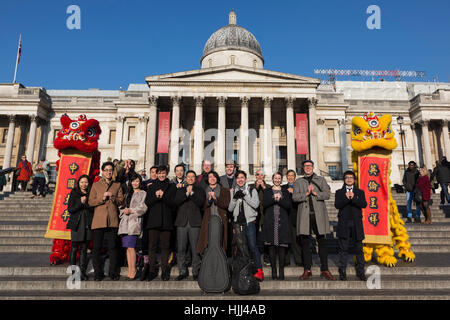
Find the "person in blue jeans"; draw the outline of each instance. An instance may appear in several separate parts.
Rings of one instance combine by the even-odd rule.
[[[412,203],[414,199],[414,190],[417,181],[419,177],[419,172],[416,164],[414,161],[410,161],[406,170],[403,177],[403,184],[406,190],[407,202],[407,223],[411,223],[413,218],[412,209]],[[416,204],[416,214],[414,220],[415,223],[420,223],[420,206]]]
[[[261,254],[258,249],[256,243],[257,227],[256,222],[259,206],[259,198],[257,190],[248,186],[247,181],[247,174],[243,171],[236,171],[236,187],[230,190],[231,194],[231,200],[227,211],[233,212],[233,221],[236,223],[241,223],[241,220],[245,219],[244,224],[246,224],[246,229],[249,249],[253,256],[257,271],[254,276],[257,280],[262,281],[263,279],[263,274],[261,258]]]

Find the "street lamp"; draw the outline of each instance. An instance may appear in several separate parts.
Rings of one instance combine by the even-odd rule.
[[[403,169],[405,172],[406,165],[405,161],[404,146],[403,141],[403,137],[405,133],[402,129],[403,119],[403,118],[401,115],[397,117],[397,122],[400,126],[400,132],[399,132],[401,140],[402,153],[403,159]]]

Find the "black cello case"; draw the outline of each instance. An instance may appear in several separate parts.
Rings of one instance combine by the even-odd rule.
[[[201,267],[199,272],[198,283],[200,288],[206,293],[222,293],[228,291],[230,288],[230,274],[227,262],[227,258],[224,250],[222,246],[223,238],[223,225],[222,220],[219,216],[213,215],[209,219],[208,236],[208,246],[202,260]]]
[[[256,294],[260,292],[260,285],[253,275],[256,271],[253,259],[250,256],[247,239],[246,226],[234,222],[233,228],[232,255],[233,253],[232,270],[232,288],[234,293],[242,295]]]

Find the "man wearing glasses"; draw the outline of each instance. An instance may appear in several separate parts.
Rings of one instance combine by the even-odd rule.
[[[321,265],[321,277],[330,280],[336,280],[332,274],[328,271],[328,255],[325,236],[330,232],[330,227],[328,215],[325,203],[330,197],[330,189],[324,178],[314,173],[314,162],[310,160],[305,160],[302,164],[306,176],[300,178],[295,181],[293,188],[292,201],[299,202],[297,216],[297,235],[300,235],[303,257],[304,272],[299,280],[306,280],[312,276],[311,267],[312,267],[311,236],[313,232],[316,236]]]
[[[362,220],[362,208],[367,207],[364,191],[355,187],[355,174],[351,171],[344,172],[344,184],[342,188],[336,192],[335,199],[335,207],[339,210],[338,219],[337,233],[339,248],[339,278],[343,281],[347,280],[346,275],[347,257],[350,239],[354,239],[354,244],[356,255],[356,275],[361,281],[366,281],[364,268],[365,262],[364,257],[362,240],[365,239]]]

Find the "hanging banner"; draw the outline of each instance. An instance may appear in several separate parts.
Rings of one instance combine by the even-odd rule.
[[[359,188],[365,192],[367,207],[362,209],[363,215],[363,223],[365,238],[363,243],[389,244],[393,244],[390,235],[389,205],[390,189],[388,179],[390,164],[390,155],[376,154],[372,153],[359,156],[358,160],[359,170],[358,174],[359,180]]]
[[[69,240],[71,239],[71,233],[69,229],[65,229],[70,215],[67,208],[68,203],[71,190],[75,188],[79,177],[84,174],[89,174],[92,154],[86,153],[72,149],[66,149],[61,151],[61,156],[58,169],[57,178],[51,213],[46,231],[45,238],[49,238]]]
[[[296,132],[297,150],[297,154],[300,155],[305,155],[309,153],[308,142],[308,127],[307,114],[303,113],[296,113]]]
[[[170,112],[159,112],[158,138],[157,151],[157,153],[169,153],[170,128]]]

